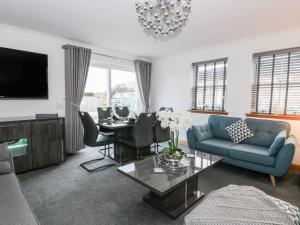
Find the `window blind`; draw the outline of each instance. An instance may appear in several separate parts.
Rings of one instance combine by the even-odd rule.
[[[192,64],[193,70],[193,76],[192,99],[192,109],[207,111],[225,111],[225,99],[227,83],[227,58],[222,58],[224,59],[220,59],[203,62],[195,63]]]
[[[298,115],[300,114],[300,49],[296,48],[263,53],[254,54],[253,63],[254,72],[252,88],[252,94],[251,111],[255,113],[266,114]]]

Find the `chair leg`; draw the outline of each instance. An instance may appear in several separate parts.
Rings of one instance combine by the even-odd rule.
[[[108,149],[108,155],[106,155],[109,159],[113,160],[120,164],[121,164],[119,159],[118,161],[116,158],[116,156],[115,151],[113,151],[112,155],[110,151],[111,147]]]
[[[276,179],[274,175],[270,175],[271,182],[274,188],[276,185]]]
[[[137,160],[142,160],[143,158],[143,154],[139,148],[137,148],[137,155],[136,156]]]
[[[104,169],[109,167],[115,165],[114,163],[105,164],[105,165],[99,167],[93,168],[95,169],[90,169],[87,167],[85,166],[87,165],[95,162],[100,161],[104,159],[106,155],[101,152],[100,152],[103,156],[103,157],[87,161],[80,164],[80,166],[89,172],[93,172],[94,171]],[[105,148],[106,150],[106,145]]]
[[[107,145],[104,145],[104,156],[108,155],[107,154]]]
[[[97,151],[102,154],[104,154],[102,152],[104,151],[105,152],[107,148],[106,146],[105,146]]]
[[[151,145],[151,149],[154,149],[155,154],[157,150],[156,146],[156,143],[153,143],[153,145]]]

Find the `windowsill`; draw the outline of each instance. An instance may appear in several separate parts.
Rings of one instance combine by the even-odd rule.
[[[247,118],[248,117],[265,118],[275,119],[288,120],[300,120],[300,115],[283,115],[267,114],[262,114],[250,113],[246,113]]]
[[[196,109],[189,109],[188,111],[192,113],[196,113],[207,114],[224,115],[228,115],[228,112],[222,111],[207,111]]]

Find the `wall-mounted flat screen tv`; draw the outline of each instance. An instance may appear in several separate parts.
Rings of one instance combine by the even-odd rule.
[[[0,47],[0,99],[48,99],[48,55],[42,54],[24,51]]]

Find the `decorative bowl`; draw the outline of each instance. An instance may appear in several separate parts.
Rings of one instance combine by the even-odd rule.
[[[176,167],[180,167],[180,162],[184,156],[186,154],[180,149],[177,150],[173,153],[171,154],[167,152],[164,152],[164,156],[165,158],[168,162],[169,166],[174,168]]]

